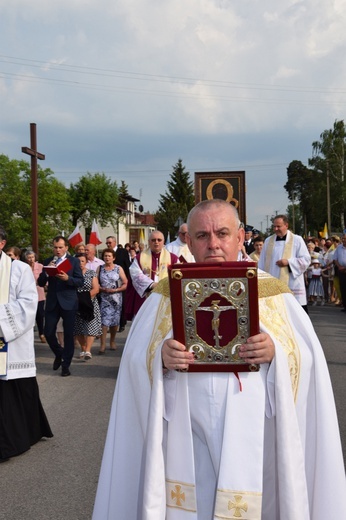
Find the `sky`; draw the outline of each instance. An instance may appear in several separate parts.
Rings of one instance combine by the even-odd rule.
[[[272,214],[285,213],[289,202],[283,186],[287,179],[287,167],[292,160],[299,160],[307,165],[312,153],[312,144],[325,129],[332,128],[335,120],[343,120],[346,108],[346,0],[293,1],[285,0],[67,0],[56,2],[49,0],[0,0],[0,153],[12,159],[30,159],[20,151],[23,146],[30,146],[30,123],[36,123],[38,150],[46,156],[39,166],[51,169],[57,178],[68,186],[87,173],[103,172],[112,180],[126,182],[130,195],[139,199],[145,211],[157,211],[160,194],[164,194],[174,166],[180,158],[194,182],[194,172],[244,170],[246,174],[246,203],[247,223],[264,231]]]

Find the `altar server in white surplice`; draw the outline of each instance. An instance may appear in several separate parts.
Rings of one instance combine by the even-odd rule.
[[[28,264],[17,260],[12,261],[3,251],[6,241],[6,233],[0,225],[0,462],[4,462],[11,457],[18,455],[26,451],[43,437],[53,437],[52,433],[40,400],[36,376],[35,354],[34,347],[34,326],[38,299],[35,280],[31,269]]]
[[[287,284],[300,304],[307,312],[307,301],[304,274],[311,262],[311,258],[306,245],[302,237],[294,234],[288,230],[288,218],[284,215],[277,215],[274,220],[273,227],[275,233],[266,239],[258,263],[258,267]]]
[[[122,358],[113,403],[92,520],[204,520],[241,518],[247,520],[318,520],[346,518],[346,486],[340,439],[332,389],[324,355],[309,318],[285,285],[265,272],[259,278],[259,300],[261,331],[240,347],[240,354],[246,361],[260,363],[260,372],[241,373],[238,379],[235,373],[197,373],[181,372],[195,361],[183,345],[172,338],[171,310],[168,279],[162,280],[138,312],[130,331]],[[243,245],[244,235],[234,206],[216,199],[201,202],[190,213],[188,220],[188,241],[197,262],[236,261]]]

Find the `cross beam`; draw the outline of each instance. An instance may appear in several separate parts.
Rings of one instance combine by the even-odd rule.
[[[36,124],[31,122],[30,127],[30,147],[22,147],[22,152],[31,156],[31,190],[32,212],[32,242],[33,250],[38,254],[39,251],[38,246],[38,193],[37,170],[37,159],[43,160],[45,159],[45,155],[37,151]]]

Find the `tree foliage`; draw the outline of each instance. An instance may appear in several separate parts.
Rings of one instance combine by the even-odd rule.
[[[0,155],[0,189],[1,223],[7,231],[8,237],[7,244],[25,248],[32,245],[32,219],[31,196],[31,169],[29,163],[23,160],[10,160],[6,155]],[[39,164],[37,169],[38,183],[38,217],[39,251],[44,255],[51,246],[52,238],[56,235],[68,230],[70,226],[70,206],[66,187],[54,178],[53,172],[49,169],[43,170]]]
[[[287,182],[284,186],[288,194],[288,197],[294,205],[298,201],[300,209],[304,227],[306,226],[308,217],[311,219],[314,206],[314,176],[313,171],[308,168],[299,161],[295,160],[289,164],[287,171]]]
[[[164,195],[160,195],[159,202],[159,208],[155,215],[155,219],[158,225],[158,229],[166,236],[169,233],[172,239],[177,232],[178,227],[177,222],[180,216],[182,222],[186,222],[187,216],[189,212],[195,204],[193,183],[190,179],[190,174],[186,171],[180,158],[177,163],[173,166],[173,170],[170,179],[167,183],[167,189]]]
[[[329,176],[331,208],[331,224],[336,228],[345,228],[345,209],[346,191],[345,178],[346,128],[343,120],[339,121],[336,120],[332,129],[326,130],[320,134],[320,141],[316,141],[312,143],[313,151],[313,156],[309,161],[309,165],[314,167],[315,171],[321,173],[320,186],[322,193],[326,194],[327,175]],[[326,206],[326,197],[323,206]]]
[[[69,194],[71,206],[72,222],[75,227],[77,222],[82,223],[86,229],[90,228],[94,219],[102,226],[115,225],[117,220],[116,207],[119,202],[119,190],[116,181],[112,182],[104,173],[98,173],[94,174],[88,173],[83,176],[74,184],[70,183]]]
[[[124,209],[126,209],[127,197],[129,196],[128,187],[128,186],[122,179],[121,184],[119,190],[119,198],[118,196],[119,202],[119,206]]]
[[[317,234],[327,221],[327,202],[328,198],[327,177],[329,181],[329,187],[331,214],[331,230],[341,231],[345,228],[346,196],[345,173],[346,129],[343,121],[335,121],[332,129],[327,129],[320,134],[320,140],[312,143],[313,156],[308,161],[308,167],[296,160],[292,161],[287,168],[287,181],[284,187],[292,203],[298,203],[303,221],[303,228],[305,233],[311,232]]]

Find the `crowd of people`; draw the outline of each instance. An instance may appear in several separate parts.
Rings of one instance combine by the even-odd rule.
[[[93,514],[94,520],[111,518],[149,520],[240,518],[245,511],[252,520],[316,520],[346,517],[346,490],[344,466],[333,394],[324,354],[308,315],[308,305],[332,303],[346,311],[346,234],[329,239],[307,240],[291,232],[286,215],[276,215],[273,224],[273,234],[265,239],[253,228],[242,226],[235,208],[223,200],[204,201],[191,210],[187,222],[180,226],[176,239],[165,247],[164,234],[156,230],[149,235],[147,248],[137,242],[118,245],[114,236],[108,236],[100,259],[93,244],[78,244],[72,256],[67,239],[60,235],[53,238],[53,254],[40,264],[34,251],[11,247],[6,252],[13,262],[27,264],[26,276],[32,272],[31,291],[36,313],[31,318],[31,334],[35,318],[40,341],[47,342],[54,355],[53,369],[65,377],[71,374],[70,367],[76,348],[80,360],[90,362],[95,339],[100,341],[98,353],[105,355],[109,333],[109,350],[116,350],[116,333],[124,329],[127,320],[132,322],[123,354],[116,386]],[[231,261],[255,261],[258,265],[260,331],[237,345],[238,359],[261,368],[258,372],[216,371],[188,371],[196,362],[196,354],[174,338],[168,279],[169,266],[180,262],[217,263]],[[23,451],[39,438],[52,435],[40,401],[33,369],[29,375],[33,386],[42,428],[15,453],[0,444],[0,461]],[[2,332],[6,340],[7,326],[1,324]],[[224,317],[218,315],[218,330]]]
[[[127,321],[132,321],[147,298],[161,280],[167,276],[167,266],[177,262],[195,262],[187,243],[187,223],[180,225],[175,241],[165,245],[164,235],[158,230],[150,234],[147,247],[137,241],[118,246],[115,236],[107,236],[106,247],[99,258],[95,244],[78,244],[74,249],[74,254],[70,255],[68,242],[64,236],[55,237],[53,244],[54,255],[42,263],[38,262],[37,253],[31,250],[22,251],[16,246],[7,247],[6,253],[9,257],[29,263],[36,282],[38,301],[36,315],[36,326],[41,343],[48,343],[55,355],[54,369],[62,368],[62,376],[70,375],[69,367],[76,347],[77,357],[86,361],[92,359],[92,348],[96,338],[100,339],[99,354],[105,354],[108,333],[110,350],[116,350],[116,333],[124,331]],[[258,263],[258,267],[286,283],[307,313],[309,305],[323,305],[327,302],[346,309],[345,254],[346,238],[334,235],[330,238],[306,239],[291,233],[286,215],[277,215],[273,223],[274,234],[265,239],[253,226],[244,226],[244,241],[237,260],[246,258]],[[68,270],[50,278],[44,266],[55,265],[66,258],[71,259]]]

